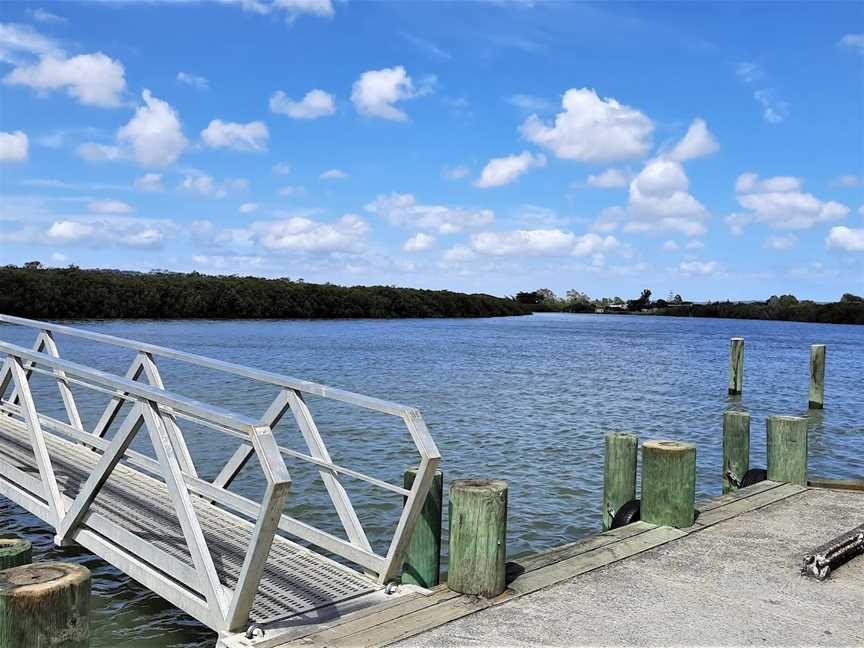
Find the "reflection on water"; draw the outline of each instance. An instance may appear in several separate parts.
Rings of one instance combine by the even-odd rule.
[[[561,544],[598,530],[602,481],[602,435],[608,431],[635,432],[643,439],[663,437],[696,442],[699,497],[720,493],[722,411],[730,407],[752,413],[752,465],[765,466],[765,418],[772,414],[806,415],[808,419],[811,473],[829,477],[863,476],[864,426],[860,412],[864,383],[864,328],[775,322],[586,315],[539,315],[531,317],[481,320],[227,321],[124,321],[79,323],[88,328],[297,376],[420,407],[442,452],[445,480],[466,477],[498,477],[510,481],[509,553],[513,555]],[[93,647],[213,646],[215,635],[157,597],[81,549],[53,547],[48,527],[0,496],[0,530],[24,533],[34,544],[35,558],[79,561],[94,570]],[[309,404],[335,462],[399,484],[403,468],[415,461],[401,420],[309,397]],[[167,388],[256,417],[265,410],[276,391],[237,378],[159,360]],[[384,552],[401,505],[401,497],[346,478],[345,484],[375,549]],[[288,459],[294,485],[286,508],[292,515],[339,534],[339,522],[313,468]],[[184,433],[202,478],[213,479],[239,442],[215,431],[183,424]],[[62,356],[122,374],[133,358],[127,350],[102,348],[58,336]],[[807,411],[809,345],[827,343],[826,410]],[[743,397],[727,397],[728,348],[732,335],[746,338]],[[107,397],[73,388],[86,426],[94,426]],[[251,461],[233,489],[260,500],[263,484],[258,466]],[[37,375],[33,387],[41,409],[63,416],[54,386]],[[288,419],[277,430],[282,445],[305,450],[297,428]],[[34,332],[0,325],[0,339],[30,346]],[[152,456],[145,434],[134,447]]]

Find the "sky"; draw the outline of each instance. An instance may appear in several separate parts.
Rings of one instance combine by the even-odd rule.
[[[204,0],[0,3],[0,265],[38,260],[47,265],[254,275],[346,284],[382,284],[508,295],[538,288],[631,298],[649,287],[657,297],[677,292],[687,299],[761,299],[781,292],[827,302],[846,292],[864,294],[864,3],[747,3],[363,2],[355,0]]]

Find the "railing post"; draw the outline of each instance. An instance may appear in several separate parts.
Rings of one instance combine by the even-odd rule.
[[[427,589],[439,584],[440,574],[443,486],[443,475],[440,470],[436,470],[421,513],[413,532],[404,560],[401,582],[405,584],[414,584]],[[406,489],[411,489],[417,473],[417,468],[409,468],[404,472],[403,482]]]
[[[807,455],[808,451],[807,428],[807,420],[802,417],[780,416],[770,416],[767,420],[767,476],[769,480],[795,483],[803,486],[807,486]]]
[[[749,412],[731,411],[726,411],[723,417],[723,455],[722,476],[723,490],[724,494],[738,489],[737,483],[741,480],[749,468],[750,434],[750,416]]]
[[[610,529],[616,511],[622,506],[636,497],[636,481],[638,446],[638,437],[632,434],[616,433],[606,433],[605,438],[604,478],[602,521],[602,528],[604,532]]]
[[[696,447],[690,443],[662,440],[644,442],[643,448],[641,512],[641,519],[647,523],[682,528],[693,526],[695,517],[695,471]]]
[[[741,395],[743,390],[744,352],[744,338],[738,337],[731,338],[729,371],[728,382],[728,395]]]
[[[822,409],[824,406],[824,383],[826,346],[823,344],[815,344],[811,346],[810,361],[809,404],[809,409]]]
[[[501,480],[476,480],[464,479],[451,482],[449,490],[450,518],[450,531],[448,587],[455,592],[493,598],[502,593],[506,586],[506,539],[508,484]]]

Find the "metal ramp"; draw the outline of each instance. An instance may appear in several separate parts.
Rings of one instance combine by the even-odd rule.
[[[0,341],[0,357],[4,358],[0,381],[0,492],[55,528],[57,544],[79,543],[225,637],[246,629],[250,622],[275,625],[326,608],[331,616],[342,606],[354,608],[366,598],[377,601],[386,584],[398,578],[405,551],[440,457],[417,409],[221,361],[79,329],[1,315],[0,321],[39,330],[33,350]],[[333,399],[402,418],[418,450],[420,470],[410,491],[332,462],[303,394]],[[278,386],[280,392],[258,420],[166,391],[154,359],[161,356]],[[291,482],[283,456],[315,465],[345,529],[345,540],[283,513]],[[386,555],[374,553],[340,479],[344,474],[405,498],[405,504]],[[239,438],[242,442],[213,482],[199,478],[181,430],[184,420]],[[68,335],[134,350],[136,355],[124,378],[59,358],[54,334]],[[63,421],[38,411],[28,382],[34,373],[48,375],[58,386],[68,421]],[[267,481],[264,498],[259,504],[229,490],[230,483],[254,453]],[[105,393],[109,402],[93,431],[84,431],[70,384]],[[296,419],[309,454],[278,445],[273,429],[288,412]],[[134,438],[149,435],[156,459],[130,449]],[[361,572],[289,539],[286,535],[360,566]]]

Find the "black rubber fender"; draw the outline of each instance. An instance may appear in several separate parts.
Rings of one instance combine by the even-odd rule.
[[[611,529],[619,528],[640,520],[640,499],[635,499],[627,502],[616,511],[611,524]]]
[[[762,481],[767,480],[767,469],[755,468],[754,469],[750,469],[746,472],[741,480],[741,484],[740,488],[746,488]]]

